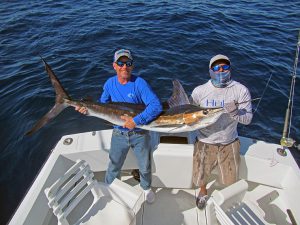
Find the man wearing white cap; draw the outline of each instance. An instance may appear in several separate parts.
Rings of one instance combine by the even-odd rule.
[[[227,113],[222,114],[217,122],[206,128],[199,130],[194,148],[193,163],[193,183],[200,188],[198,196],[196,199],[196,204],[199,209],[204,209],[208,196],[206,187],[212,170],[217,167],[219,172],[219,182],[225,185],[229,185],[237,181],[240,161],[240,143],[238,137],[237,127],[238,123],[247,125],[251,122],[252,118],[251,96],[249,91],[245,86],[231,78],[231,62],[227,56],[219,54],[211,58],[209,65],[210,80],[206,83],[195,88],[192,93],[191,98],[194,104],[208,108],[219,107],[223,107]]]
[[[124,120],[123,126],[114,126],[111,142],[111,147],[109,153],[109,157],[110,161],[106,172],[105,181],[106,183],[111,184],[115,178],[120,178],[120,172],[130,148],[132,148],[138,162],[140,177],[140,187],[144,190],[146,201],[151,204],[155,199],[155,195],[150,186],[151,186],[150,143],[150,139],[149,132],[135,127],[138,125],[147,124],[156,118],[162,112],[162,106],[160,101],[147,82],[143,78],[133,75],[132,76],[133,64],[133,58],[131,52],[125,49],[121,49],[115,52],[113,62],[113,67],[117,74],[109,79],[104,83],[103,92],[98,101],[102,103],[117,102],[123,102],[137,104],[144,104],[146,109],[134,117],[127,116],[125,115],[120,118]],[[86,108],[77,108],[75,109],[82,113],[87,113]]]

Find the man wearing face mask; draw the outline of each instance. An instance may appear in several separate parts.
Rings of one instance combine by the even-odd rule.
[[[210,126],[200,130],[197,135],[197,140],[194,147],[193,164],[193,183],[200,188],[198,196],[196,199],[196,204],[199,209],[204,209],[208,196],[206,187],[212,170],[217,167],[219,174],[219,182],[224,185],[229,185],[237,181],[240,161],[240,143],[238,137],[237,127],[238,123],[246,125],[250,123],[252,119],[252,115],[251,96],[249,90],[239,82],[232,80],[231,73],[231,62],[227,56],[219,54],[211,58],[209,65],[209,72],[211,79],[206,83],[195,88],[192,93],[191,99],[194,104],[199,105],[206,108],[223,107],[226,113],[222,114],[218,121]]]

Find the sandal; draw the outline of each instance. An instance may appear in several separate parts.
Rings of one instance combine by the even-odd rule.
[[[199,209],[203,209],[206,205],[206,203],[208,199],[208,195],[207,195],[200,193],[199,193],[197,198],[196,199],[196,205]]]

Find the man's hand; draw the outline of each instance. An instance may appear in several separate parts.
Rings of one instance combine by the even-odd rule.
[[[88,112],[87,108],[78,106],[77,107],[76,105],[75,110],[81,113],[86,115]]]
[[[238,112],[238,109],[236,104],[233,100],[233,102],[225,103],[224,106],[225,111],[232,117],[236,116]]]
[[[132,117],[125,115],[121,116],[120,118],[125,121],[124,126],[123,124],[123,128],[127,128],[130,129],[130,130],[135,128],[136,126],[135,122],[134,122]]]

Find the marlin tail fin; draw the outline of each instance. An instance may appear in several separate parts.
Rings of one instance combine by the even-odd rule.
[[[51,68],[41,56],[42,61],[44,62],[45,68],[46,71],[49,76],[49,77],[54,88],[56,93],[56,97],[55,104],[50,111],[46,114],[34,125],[32,129],[25,133],[25,135],[31,135],[42,127],[55,117],[67,107],[68,106],[64,104],[64,99],[71,99],[70,97],[65,90],[56,76]]]

